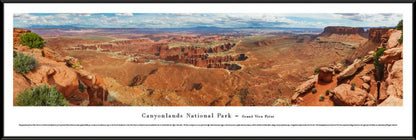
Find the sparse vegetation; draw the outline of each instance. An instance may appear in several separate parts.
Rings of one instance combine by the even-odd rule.
[[[57,90],[55,86],[51,86],[51,87],[45,84],[45,85],[33,87],[30,89],[25,89],[23,92],[19,93],[18,97],[16,99],[16,105],[23,106],[67,106],[70,104],[69,103],[61,93]]]
[[[84,92],[85,88],[85,86],[83,84],[79,83],[78,89],[82,92]]]
[[[13,67],[16,72],[23,74],[25,74],[33,69],[37,67],[38,63],[35,57],[27,55],[23,53],[17,52],[19,53],[14,53],[13,63]]]
[[[316,88],[312,88],[311,92],[314,93],[318,92],[317,91],[317,89]]]
[[[384,66],[383,64],[379,62],[379,58],[383,55],[383,52],[387,49],[385,48],[380,48],[375,52],[377,53],[373,54],[374,68],[376,72],[375,74],[378,74],[378,76],[375,76],[377,81],[381,80],[382,76],[383,78],[384,70]]]
[[[355,85],[354,81],[351,85],[351,90],[355,90],[356,83]]]
[[[319,100],[319,101],[323,101],[324,99],[324,95],[320,95]]]
[[[325,93],[325,95],[329,95],[330,91],[328,90],[326,90]]]
[[[319,73],[319,68],[315,68],[314,71],[314,73],[315,75]]]
[[[44,46],[44,39],[39,36],[39,35],[35,33],[30,32],[19,36],[20,40],[20,43],[24,45],[31,47],[29,48],[33,48],[42,49]]]
[[[396,27],[397,30],[403,30],[403,20],[400,20]]]
[[[401,30],[402,31],[400,39],[398,41],[399,43],[403,43],[403,20],[400,20],[396,27],[397,30]]]
[[[75,64],[71,65],[72,68],[77,69],[81,69],[81,61],[79,61],[78,64]]]

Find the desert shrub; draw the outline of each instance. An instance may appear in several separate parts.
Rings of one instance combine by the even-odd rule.
[[[376,72],[377,73],[374,73],[379,75],[375,77],[378,77],[379,76],[378,80],[377,78],[378,81],[382,79],[379,78],[383,77],[384,71],[384,66],[383,64],[379,62],[379,58],[383,55],[383,52],[387,49],[385,48],[380,48],[376,51],[377,52],[373,54],[374,68]]]
[[[351,86],[351,90],[355,90],[355,88],[356,84],[354,83],[352,83]]]
[[[83,84],[79,83],[78,89],[82,92],[84,92],[85,88],[85,86]]]
[[[403,30],[403,20],[400,20],[396,26],[396,29],[399,30]]]
[[[39,35],[35,33],[30,32],[19,36],[20,40],[20,43],[24,45],[29,46],[31,48],[35,48],[42,49],[44,46],[44,39],[39,36]]]
[[[403,43],[403,34],[402,32],[401,36],[398,41],[400,44]]]
[[[325,93],[325,95],[329,95],[330,91],[328,90],[326,90]]]
[[[319,73],[319,68],[315,68],[314,71],[314,73],[315,75]]]
[[[397,41],[400,43],[404,42],[403,41],[403,20],[400,20],[396,27],[397,30],[401,30],[402,31],[400,39]]]
[[[16,53],[13,59],[13,67],[16,72],[23,74],[25,74],[31,70],[37,67],[38,64],[36,58],[32,56],[27,55],[23,53],[17,52],[19,53]]]
[[[322,95],[320,95],[319,100],[319,101],[323,101],[324,100],[324,96]]]
[[[316,93],[317,91],[317,89],[316,88],[312,88],[312,91],[311,89],[312,93]]]
[[[69,103],[61,93],[57,90],[55,86],[51,86],[51,87],[45,84],[45,85],[33,87],[30,89],[25,89],[23,92],[19,93],[18,97],[16,99],[16,105],[23,106],[67,106],[70,104]]]

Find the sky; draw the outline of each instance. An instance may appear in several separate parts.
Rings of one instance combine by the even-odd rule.
[[[276,27],[299,28],[323,28],[327,26],[340,26],[363,27],[391,27],[396,26],[398,22],[402,19],[402,14],[392,13],[307,13],[303,14],[297,13],[289,14],[291,13],[15,13],[13,19],[15,28],[24,28],[45,27],[45,26],[54,27],[65,26],[91,28],[184,28],[207,27],[230,28],[271,28]]]

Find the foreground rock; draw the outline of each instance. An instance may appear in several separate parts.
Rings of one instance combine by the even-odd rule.
[[[365,67],[365,65],[364,61],[356,60],[354,63],[349,66],[338,75],[337,78],[338,81],[341,81],[346,78],[352,76],[356,73],[358,69],[362,68],[364,65]]]
[[[342,84],[340,85],[334,89],[334,94],[331,99],[333,100],[335,105],[344,106],[363,106],[367,98],[368,94],[367,92],[361,89],[356,87],[355,90],[351,90],[351,85],[346,84]]]
[[[32,86],[41,85],[46,83],[50,85],[56,85],[57,89],[62,93],[71,104],[80,105],[88,105],[89,101],[88,93],[79,89],[79,85],[77,73],[73,69],[69,68],[63,63],[59,63],[55,61],[45,58],[41,57],[37,57],[38,63],[39,61],[39,66],[33,70],[26,74],[26,76],[31,82]]]
[[[398,46],[399,44],[398,40],[400,39],[401,35],[402,32],[400,30],[390,29],[389,32],[390,32],[390,36],[387,42],[387,44],[386,48],[388,49],[393,48]]]
[[[316,76],[313,77],[313,78],[303,83],[299,86],[296,88],[296,92],[295,93],[292,97],[291,100],[292,102],[296,102],[296,98],[297,99],[299,95],[306,93],[308,91],[313,87],[314,87],[314,86],[316,82],[318,77]]]
[[[322,67],[319,69],[318,80],[328,83],[332,81],[333,71],[333,70],[327,67]]]
[[[403,60],[399,60],[395,62],[394,63],[390,71],[386,80],[387,90],[387,95],[390,96],[395,96],[399,98],[403,98]]]
[[[392,63],[400,59],[402,59],[402,55],[403,49],[402,47],[398,47],[396,48],[388,49],[384,51],[382,56],[379,59],[380,62],[384,64],[387,64]]]
[[[393,96],[389,96],[388,98],[378,105],[379,106],[402,106],[403,104],[403,99],[401,99],[397,97]]]

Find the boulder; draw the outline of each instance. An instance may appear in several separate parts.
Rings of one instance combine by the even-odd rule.
[[[355,88],[355,90],[351,90],[351,85],[345,84],[341,84],[334,89],[334,94],[332,98],[331,98],[334,102],[335,105],[346,106],[363,106],[368,96],[368,93],[365,91],[359,88]]]
[[[365,64],[364,62],[356,59],[353,64],[352,64],[349,66],[338,75],[337,78],[338,81],[342,81],[342,80],[355,74],[358,69],[359,69],[366,65]]]
[[[333,70],[327,67],[321,67],[319,70],[318,79],[321,81],[328,83],[332,81],[333,71]]]
[[[316,76],[312,77],[314,78],[308,80],[304,82],[299,86],[296,89],[296,90],[295,94],[292,95],[291,100],[292,102],[296,102],[297,99],[299,95],[303,94],[310,90],[313,86],[314,88],[314,86],[316,82],[318,77]]]
[[[374,106],[375,104],[375,100],[368,100],[370,101],[366,101],[364,104],[364,106]]]
[[[370,85],[367,83],[363,83],[361,87],[363,89],[368,92],[370,91]]]
[[[399,44],[398,40],[400,39],[402,31],[398,30],[394,30],[392,29],[389,39],[388,39],[386,48],[388,49],[397,47]]]
[[[387,64],[392,63],[400,59],[402,59],[402,54],[403,48],[401,47],[396,47],[398,48],[394,48],[388,49],[384,51],[382,56],[379,59],[380,63]]]
[[[402,106],[403,104],[403,99],[401,99],[397,97],[393,96],[389,96],[389,97],[378,105],[379,106]]]
[[[336,64],[331,66],[331,67],[335,73],[338,73],[344,70],[344,68],[342,64],[340,63],[336,63]]]
[[[317,77],[311,79],[307,81],[306,81],[296,88],[296,91],[302,94],[306,92],[312,88],[312,86],[313,88],[317,80]]]
[[[65,60],[67,66],[70,67],[74,68],[75,69],[83,69],[83,66],[82,66],[80,61],[76,58],[70,56],[66,56],[64,59],[64,62]]]
[[[384,100],[388,97],[387,90],[386,82],[381,82],[380,85],[380,89],[378,90],[380,90],[378,99],[380,100]]]
[[[387,89],[386,91],[388,96],[395,96],[399,98],[403,98],[403,60],[399,60],[395,62],[394,61],[393,67],[392,65],[391,71],[388,75],[387,80],[386,78]]]
[[[371,81],[371,77],[367,76],[362,76],[361,79],[362,79],[364,83],[370,83]]]

